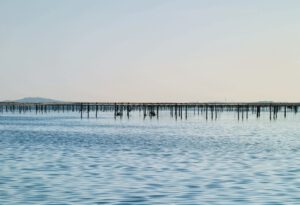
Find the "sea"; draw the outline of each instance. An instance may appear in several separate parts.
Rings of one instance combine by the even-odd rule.
[[[248,120],[238,120],[236,114],[230,112],[220,114],[216,120],[207,120],[200,114],[189,113],[188,118],[178,119],[171,118],[169,112],[161,112],[159,118],[145,118],[140,112],[132,113],[129,118],[115,118],[111,112],[98,113],[98,118],[93,117],[80,119],[80,113],[49,113],[45,114],[25,113],[0,113],[0,205],[34,205],[113,204],[117,205],[144,204],[182,204],[186,205],[203,204],[261,204],[268,205],[291,204],[300,204],[300,116],[289,112],[286,120],[280,112],[277,120],[270,120],[267,112],[258,119],[251,115]]]

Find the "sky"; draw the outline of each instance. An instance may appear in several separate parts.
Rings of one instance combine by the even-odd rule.
[[[172,102],[197,102],[220,101],[233,102],[242,101],[300,101],[300,0],[253,0],[249,1],[233,0],[84,0],[0,0],[0,100],[10,100],[26,97],[44,97],[70,101],[81,101]]]

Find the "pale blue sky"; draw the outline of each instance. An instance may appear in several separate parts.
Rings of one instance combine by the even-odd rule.
[[[294,0],[163,0],[83,0],[79,1],[73,0],[0,0],[0,100],[21,98],[27,96],[36,96],[78,101],[247,101],[268,100],[283,101],[300,101],[300,0]]]

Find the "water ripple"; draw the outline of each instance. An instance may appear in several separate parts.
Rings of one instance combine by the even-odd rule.
[[[216,121],[208,122],[196,116],[186,121],[177,122],[166,118],[158,120],[144,120],[138,117],[127,120],[115,120],[109,117],[110,112],[98,119],[80,120],[78,116],[68,115],[25,115],[21,116],[15,115],[0,116],[0,204],[138,204],[299,204],[300,180],[300,171],[299,167],[300,155],[300,137],[299,119],[295,117],[291,120],[279,120],[272,123],[263,119],[258,120],[254,119],[241,123],[225,117]]]

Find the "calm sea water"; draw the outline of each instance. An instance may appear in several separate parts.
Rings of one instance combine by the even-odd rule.
[[[130,119],[114,120],[111,113],[104,113],[97,119],[80,119],[78,114],[60,114],[34,115],[0,114],[0,204],[155,204],[300,204],[300,117],[291,115],[285,120],[280,118],[271,122],[266,118],[256,119],[252,118],[247,121],[238,121],[230,114],[225,114],[216,121],[206,121],[201,117],[190,115],[188,120],[176,121],[166,116],[156,119],[144,119],[137,114]]]

